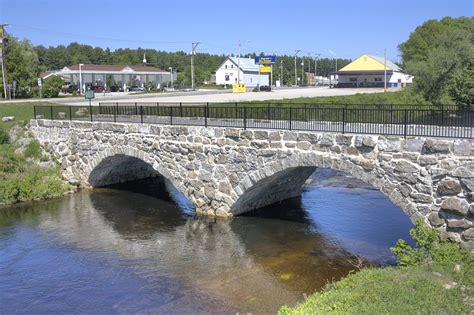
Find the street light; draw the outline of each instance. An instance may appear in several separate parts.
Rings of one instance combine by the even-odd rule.
[[[85,65],[81,63],[80,65],[79,63],[79,72],[80,88],[80,93],[82,96],[83,92],[82,77],[82,66],[83,66]]]
[[[300,78],[302,78],[301,85],[305,84],[304,83],[304,61],[302,61],[301,64],[302,77]]]
[[[171,87],[173,87],[173,68],[171,67],[167,68],[170,70],[171,83]]]

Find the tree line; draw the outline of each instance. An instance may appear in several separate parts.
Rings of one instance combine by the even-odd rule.
[[[399,45],[402,61],[402,67],[405,72],[415,76],[413,91],[431,103],[435,104],[446,103],[455,103],[467,107],[472,106],[474,97],[474,17],[451,18],[447,17],[440,20],[429,20],[414,30],[406,41]],[[190,87],[190,55],[183,51],[171,52],[142,48],[132,49],[128,48],[115,50],[76,43],[51,47],[35,46],[27,39],[19,40],[10,35],[6,52],[7,60],[7,70],[9,82],[16,81],[16,97],[29,97],[34,95],[38,74],[45,70],[55,70],[78,63],[136,65],[142,64],[143,55],[146,54],[147,64],[167,70],[171,67],[178,72],[178,84]],[[196,83],[200,85],[211,80],[211,76],[227,56],[204,53],[196,53],[195,64]],[[294,55],[279,55],[273,67],[273,82],[282,78],[284,85],[294,84],[295,64]],[[322,58],[317,60],[317,74],[326,77],[336,70],[336,59]],[[314,59],[298,55],[296,62],[297,76],[301,78],[301,63],[304,62],[304,72],[314,72]],[[352,60],[346,59],[337,59],[337,68],[340,69]],[[257,52],[243,57],[255,57]],[[3,91],[3,84],[0,77],[0,86]]]

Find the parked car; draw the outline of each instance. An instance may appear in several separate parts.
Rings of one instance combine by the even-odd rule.
[[[69,84],[62,86],[61,90],[63,92],[61,93],[68,94],[77,93],[79,90],[78,86],[73,84]]]
[[[92,86],[91,90],[92,89],[95,93],[103,93],[105,89],[104,86]]]
[[[113,85],[109,87],[111,92],[122,92],[124,91],[122,86],[117,85]]]
[[[271,91],[271,87],[266,85],[262,86],[260,86],[260,91],[264,91],[269,92]]]
[[[143,88],[136,86],[130,86],[128,89],[129,92],[132,92],[143,91]]]

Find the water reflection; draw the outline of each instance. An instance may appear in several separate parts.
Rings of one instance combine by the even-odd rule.
[[[377,211],[364,215],[359,212],[367,205],[384,210],[386,218],[391,211],[381,198],[366,204],[363,200],[372,200],[373,190],[359,186],[358,191],[343,185],[332,175],[316,174],[317,183],[307,187],[303,195],[229,221],[192,217],[186,201],[168,185],[171,197],[160,199],[154,197],[163,183],[158,179],[144,181],[145,185],[132,185],[139,193],[108,188],[82,192],[62,199],[13,208],[0,213],[0,291],[8,293],[0,295],[0,310],[5,313],[54,312],[143,312],[178,313],[201,312],[274,312],[283,304],[296,304],[304,295],[319,289],[329,281],[344,276],[353,268],[347,261],[347,257],[365,252],[368,259],[388,261],[388,247],[399,237],[407,236],[403,226],[394,234],[390,227],[387,231],[392,235],[375,240],[367,230],[367,225],[385,221]],[[404,216],[398,208],[395,216]],[[169,199],[176,200],[180,207]],[[354,208],[356,202],[362,206]]]

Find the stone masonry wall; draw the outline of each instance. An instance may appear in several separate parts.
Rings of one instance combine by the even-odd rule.
[[[244,130],[233,128],[214,128],[90,122],[31,120],[31,129],[40,142],[45,145],[55,154],[62,165],[64,176],[72,181],[78,181],[84,186],[96,186],[137,176],[142,177],[154,170],[165,177],[195,205],[197,213],[221,216],[231,216],[279,201],[298,194],[304,181],[316,167],[330,168],[347,173],[379,189],[406,213],[412,221],[422,218],[426,224],[440,229],[444,238],[462,242],[466,247],[474,248],[474,140],[422,138],[416,137],[405,139],[400,137],[365,135],[351,135],[311,132],[252,130]],[[148,164],[151,168],[138,165],[136,161]]]

